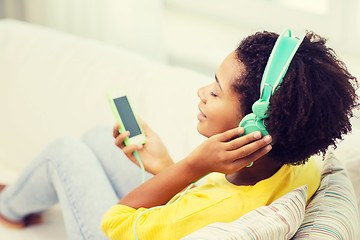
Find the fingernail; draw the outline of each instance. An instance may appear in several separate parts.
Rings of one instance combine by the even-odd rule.
[[[272,137],[269,135],[268,135],[264,137],[264,141],[267,143],[271,143],[272,141]]]
[[[272,146],[271,145],[267,145],[265,148],[266,151],[270,151],[272,148]]]
[[[261,137],[261,133],[260,132],[256,132],[252,135],[257,139]]]
[[[137,149],[139,150],[143,148],[143,145],[137,145]]]

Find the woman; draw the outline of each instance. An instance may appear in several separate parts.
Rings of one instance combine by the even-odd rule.
[[[320,174],[314,162],[309,157],[314,154],[322,152],[351,130],[350,118],[352,109],[358,105],[354,87],[356,80],[346,69],[345,65],[337,59],[333,51],[325,46],[325,40],[312,33],[308,33],[297,52],[279,88],[270,101],[269,118],[264,121],[270,135],[261,138],[260,131],[238,138],[245,131],[238,126],[242,118],[251,111],[252,104],[258,99],[261,78],[278,34],[263,32],[245,38],[236,50],[226,57],[216,73],[214,82],[198,90],[199,99],[198,132],[208,138],[184,159],[174,163],[156,134],[144,123],[148,143],[142,146],[124,146],[123,141],[130,133],[118,134],[118,125],[113,128],[113,135],[116,139],[115,143],[129,159],[135,162],[132,152],[137,149],[147,171],[155,176],[135,189],[139,177],[134,167],[127,164],[125,157],[115,148],[110,147],[111,142],[104,128],[97,128],[85,135],[82,142],[64,137],[48,147],[21,176],[17,182],[7,187],[0,195],[0,210],[3,220],[21,223],[26,215],[44,210],[59,200],[62,206],[69,239],[102,239],[96,227],[106,210],[101,226],[106,235],[112,239],[135,239],[135,232],[142,239],[178,239],[212,222],[229,222],[258,207],[268,204],[299,186],[308,184],[308,200],[315,193],[320,181]],[[178,202],[179,193],[192,182],[212,172],[205,184],[191,189]],[[166,206],[147,211],[147,209],[164,204]],[[251,167],[247,167],[251,162],[255,162]]]

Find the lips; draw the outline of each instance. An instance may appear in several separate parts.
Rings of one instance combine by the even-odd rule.
[[[200,112],[197,116],[198,120],[201,121],[208,119],[207,118],[205,114],[201,111],[200,106],[199,109]]]

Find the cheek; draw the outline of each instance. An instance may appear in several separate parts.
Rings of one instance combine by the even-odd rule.
[[[226,118],[224,118],[221,125],[222,125],[223,129],[223,131],[225,131],[238,127],[239,123],[240,123],[240,119],[238,118],[239,117],[233,114],[229,114],[231,115],[226,116]]]
[[[216,119],[215,117],[214,119],[214,123],[216,124],[218,133],[219,132],[222,132],[238,127],[239,124],[241,120],[240,114],[238,114],[238,110],[234,108],[227,108],[223,107],[225,108],[219,109]]]

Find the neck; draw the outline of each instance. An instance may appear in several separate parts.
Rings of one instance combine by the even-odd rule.
[[[226,179],[231,183],[235,185],[241,186],[242,185],[254,185],[258,182],[260,181],[268,178],[275,174],[281,167],[283,164],[279,162],[277,162],[265,155],[265,156],[261,158],[254,162],[253,166],[252,166],[248,168],[246,167],[235,173],[226,175]]]

